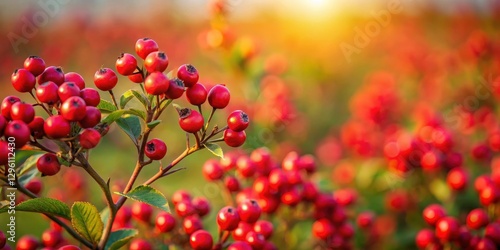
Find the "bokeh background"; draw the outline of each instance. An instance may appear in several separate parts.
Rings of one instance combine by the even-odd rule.
[[[216,1],[189,0],[183,1],[130,1],[24,0],[20,1],[0,1],[0,89],[3,97],[15,93],[10,84],[10,75],[30,55],[42,56],[48,65],[62,66],[64,71],[75,71],[83,75],[87,85],[92,85],[93,73],[102,66],[113,68],[116,59],[121,52],[133,52],[135,41],[143,37],[154,38],[170,60],[169,71],[185,63],[194,64],[200,73],[200,81],[208,85],[225,83],[232,93],[231,110],[237,108],[246,109],[252,120],[246,144],[240,149],[248,152],[262,146],[268,147],[278,161],[291,150],[316,155],[319,171],[314,177],[323,190],[356,190],[357,204],[351,211],[353,215],[361,211],[370,210],[380,215],[377,226],[385,249],[415,248],[413,241],[416,232],[425,226],[418,212],[428,203],[438,201],[455,213],[478,205],[477,195],[472,191],[456,195],[447,188],[444,178],[446,171],[429,175],[409,174],[416,177],[400,177],[400,171],[384,154],[384,146],[402,135],[422,136],[422,129],[438,124],[452,135],[455,152],[463,155],[464,163],[473,177],[490,170],[496,148],[488,144],[488,135],[499,129],[496,119],[500,77],[500,3],[496,1],[426,1],[422,0],[364,1],[295,0],[291,1],[238,0]],[[105,178],[109,177],[117,189],[133,170],[135,154],[132,144],[122,132],[112,126],[110,133],[92,153],[92,163]],[[187,169],[154,184],[168,195],[180,188],[191,191],[194,196],[206,196],[217,207],[223,204],[219,187],[202,179],[201,165],[213,155],[202,151],[182,162]],[[104,206],[94,183],[80,177],[77,169],[66,169],[62,175],[44,178],[45,194],[66,200],[88,199]],[[165,140],[168,146],[166,161],[174,159],[184,148],[184,135],[176,124],[176,110],[168,109],[161,119],[166,123],[153,135]],[[18,236],[29,233],[39,236],[50,223],[40,216],[23,213],[17,216]],[[477,145],[486,146],[490,157],[479,161],[470,155]],[[138,87],[121,76],[116,93]],[[306,249],[298,243],[310,241],[311,235],[294,237],[297,249]],[[209,228],[215,233],[214,212],[206,220]],[[413,188],[419,180],[430,187],[430,191]],[[296,232],[310,231],[310,223],[297,226]],[[157,170],[152,166],[138,179],[143,180]],[[93,190],[97,192],[64,192],[70,185],[72,190]],[[215,117],[218,122],[223,124],[225,116],[222,112]],[[356,247],[362,249],[363,237],[359,235]],[[2,217],[0,229],[5,229]]]

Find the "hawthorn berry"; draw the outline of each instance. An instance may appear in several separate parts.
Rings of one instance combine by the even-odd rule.
[[[256,170],[256,165],[251,160],[248,156],[244,155],[239,157],[236,163],[236,170],[238,174],[245,178],[249,178],[253,176],[255,174]]]
[[[176,224],[176,221],[174,217],[171,213],[164,212],[160,212],[157,216],[155,222],[155,226],[158,230],[159,232],[166,233],[171,231],[175,228]]]
[[[38,84],[41,84],[45,82],[50,81],[54,82],[55,84],[59,86],[64,83],[65,76],[63,71],[61,67],[49,66],[50,67],[46,67],[44,71],[38,76]]]
[[[209,232],[208,232],[204,230],[197,230],[197,231],[190,235],[190,243],[191,247],[195,250],[211,250],[213,245],[213,239]]]
[[[237,241],[232,243],[228,246],[227,250],[252,250],[252,248],[248,243],[241,241]]]
[[[254,231],[262,235],[266,240],[270,238],[272,235],[274,230],[274,226],[273,225],[270,221],[264,220],[260,220],[256,222],[253,227]]]
[[[29,56],[24,62],[24,69],[25,69],[31,72],[35,77],[39,75],[44,71],[46,66],[45,61],[41,58],[37,56]]]
[[[25,69],[16,69],[12,75],[11,78],[11,82],[14,88],[15,89],[19,92],[29,92],[35,87],[36,81],[35,76],[29,71]]]
[[[245,237],[245,242],[247,242],[252,248],[253,249],[261,249],[263,248],[266,241],[263,235],[260,234],[254,231],[251,231],[247,233]]]
[[[203,227],[201,219],[196,215],[192,215],[185,217],[183,220],[183,229],[187,235],[190,235],[199,230],[203,229]]]
[[[27,184],[26,182],[25,188],[31,192],[37,195],[41,193],[42,187],[43,186],[41,180],[37,178],[32,178]]]
[[[21,100],[21,99],[15,96],[8,96],[4,98],[1,104],[1,112],[4,117],[9,120],[11,119],[10,113],[11,107],[14,103],[22,101]]]
[[[96,147],[100,141],[101,137],[101,135],[96,129],[90,128],[86,128],[80,133],[79,138],[79,142],[81,147],[85,149],[90,149]]]
[[[131,241],[129,248],[129,250],[151,250],[153,249],[152,245],[148,241],[141,239],[135,239]]]
[[[99,109],[95,107],[86,105],[86,110],[85,112],[86,114],[83,119],[79,120],[78,123],[82,128],[92,128],[96,126],[101,120],[101,113]]]
[[[201,130],[204,124],[204,119],[202,115],[197,111],[191,109],[185,108],[178,110],[179,116],[179,124],[181,128],[185,131],[189,133],[195,133],[200,130]]]
[[[65,100],[62,104],[60,110],[60,112],[63,118],[69,121],[79,121],[83,119],[86,115],[86,106],[85,102],[81,97],[77,96],[72,96]]]
[[[161,72],[153,72],[147,76],[144,82],[144,87],[147,93],[153,95],[159,95],[163,94],[168,91],[169,87],[169,80],[165,74]]]
[[[320,239],[325,240],[329,237],[330,237],[334,229],[333,226],[330,221],[324,218],[318,220],[313,223],[312,230],[314,236]]]
[[[186,93],[187,100],[188,100],[190,104],[198,106],[198,105],[202,105],[206,101],[208,93],[204,85],[199,83],[197,83],[191,86],[192,87],[187,88]]]
[[[482,209],[480,207],[469,212],[466,219],[466,223],[469,228],[478,230],[484,227],[489,224],[488,214]]]
[[[207,98],[210,105],[211,106],[216,109],[222,109],[226,107],[229,103],[230,99],[230,93],[226,86],[221,84],[218,84],[211,88],[208,94]]]
[[[100,68],[94,75],[94,83],[97,88],[103,91],[108,91],[113,89],[116,85],[118,81],[116,74],[112,69],[108,68]]]
[[[139,221],[149,223],[151,219],[153,211],[153,208],[149,205],[145,203],[141,202],[135,202],[132,206],[132,217]]]
[[[137,59],[131,54],[125,53],[121,53],[121,54],[118,58],[115,65],[118,73],[125,76],[128,76],[133,74],[137,67]]]
[[[11,137],[15,138],[15,146],[16,148],[20,148],[27,144],[29,142],[30,138],[30,130],[27,124],[24,122],[20,120],[13,120],[15,121],[10,121],[6,126],[4,132],[5,139]]]
[[[300,203],[302,197],[300,192],[297,187],[292,187],[282,193],[280,198],[282,203],[289,206],[295,206]]]
[[[185,90],[185,88],[184,84],[181,79],[175,78],[169,80],[169,87],[165,94],[168,99],[177,99],[181,97]]]
[[[139,73],[134,73],[127,76],[129,80],[135,83],[142,83],[144,80],[144,78],[142,74],[138,72]]]
[[[231,192],[237,192],[241,189],[239,180],[236,177],[232,176],[226,176],[224,179],[224,184],[227,189]]]
[[[48,176],[52,176],[56,174],[60,171],[61,166],[56,155],[52,153],[46,153],[43,155],[38,159],[36,164],[37,168],[43,175]]]
[[[217,216],[217,223],[220,229],[226,231],[231,231],[235,230],[238,226],[240,219],[237,209],[233,207],[227,206],[220,210]]]
[[[356,222],[356,223],[359,228],[366,229],[370,228],[373,224],[374,222],[375,216],[373,213],[373,212],[368,211],[360,213],[357,217]]]
[[[85,88],[85,82],[82,76],[79,74],[75,72],[69,72],[64,75],[65,79],[65,82],[72,82],[78,86],[80,90]]]
[[[40,246],[40,242],[34,236],[30,235],[25,235],[18,239],[16,246],[16,250],[35,250],[39,248]]]
[[[246,139],[246,135],[245,131],[236,132],[228,128],[224,131],[224,135],[223,137],[226,144],[231,147],[238,147],[244,144],[244,143]]]
[[[459,222],[455,218],[448,216],[449,217],[444,217],[437,221],[437,222],[435,226],[435,233],[436,237],[444,241],[448,241],[455,240],[457,237],[459,233],[459,229],[460,227]]]
[[[62,102],[63,102],[69,98],[75,96],[77,96],[77,98],[80,94],[80,89],[75,83],[71,82],[66,82],[62,84],[61,84],[58,89],[58,96],[61,101]]]
[[[268,180],[269,178],[269,184],[272,190],[274,190],[278,191],[282,189],[287,186],[288,183],[286,174],[284,172],[282,169],[273,169],[269,174]]]
[[[44,131],[46,135],[50,138],[57,139],[61,138],[66,137],[69,135],[71,128],[70,123],[65,119],[64,119],[62,115],[53,115],[45,120],[44,127]]]
[[[249,121],[248,115],[242,111],[240,110],[235,110],[228,116],[227,123],[229,128],[234,131],[239,132],[244,130],[248,127]]]
[[[58,245],[63,239],[63,237],[62,233],[56,230],[50,229],[49,229],[44,232],[43,233],[41,239],[42,244],[46,247],[54,247]]]
[[[484,234],[485,237],[490,239],[496,243],[494,244],[500,245],[500,223],[498,222],[493,222],[489,224],[488,224],[485,229]]]
[[[168,66],[169,62],[167,55],[163,52],[159,51],[155,51],[150,53],[146,56],[146,57],[144,61],[144,66],[147,71],[151,73],[152,72],[157,72],[155,71],[161,72],[165,71]]]
[[[0,231],[0,249],[2,249],[6,244],[6,235],[2,232],[4,231]]]
[[[17,102],[13,104],[12,103],[10,114],[12,120],[20,120],[28,124],[34,119],[35,115],[35,111],[32,105],[22,102]]]
[[[193,65],[189,64],[184,64],[179,67],[177,71],[177,77],[183,81],[185,86],[189,88],[196,84],[197,83],[199,79],[199,75],[197,70]]]
[[[44,83],[40,84],[36,90],[36,96],[39,101],[43,103],[46,103],[50,105],[57,103],[59,100],[58,89],[60,88],[53,82],[49,81]]]
[[[218,161],[212,159],[205,162],[202,168],[202,172],[204,176],[208,181],[212,181],[219,180],[223,177],[224,172]]]
[[[449,171],[449,172],[446,179],[448,184],[453,190],[460,191],[464,190],[466,188],[468,181],[468,175],[465,169],[458,167]]]
[[[127,206],[122,206],[117,212],[115,218],[115,222],[125,224],[129,223],[132,217],[132,211],[131,207]]]
[[[250,199],[242,202],[238,205],[238,213],[239,215],[241,220],[244,221],[248,223],[252,223],[256,222],[259,218],[261,214],[261,209],[257,201],[253,200],[254,199]]]
[[[0,164],[3,165],[7,164],[8,162],[8,155],[10,152],[9,148],[10,148],[7,142],[3,140],[0,140]]]
[[[175,206],[175,210],[177,214],[181,217],[185,217],[196,214],[196,211],[191,201],[189,200],[185,200],[178,202]]]
[[[210,204],[208,200],[202,197],[197,197],[192,200],[192,204],[195,209],[196,213],[201,217],[203,217],[207,215],[210,211]]]
[[[82,249],[77,246],[73,245],[67,245],[63,246],[57,249],[60,250],[80,250]]]
[[[422,214],[425,221],[431,226],[435,226],[436,223],[442,218],[446,216],[446,212],[444,208],[440,205],[436,204],[431,204],[424,209]]]
[[[479,193],[480,203],[485,206],[487,206],[497,202],[500,198],[500,192],[496,186],[491,185],[483,188]]]
[[[137,39],[135,46],[135,50],[138,56],[143,59],[147,59],[146,58],[149,54],[153,52],[158,51],[158,44],[153,39],[147,38]]]
[[[234,240],[239,241],[245,241],[247,233],[253,230],[252,225],[249,223],[242,221],[240,221],[237,228],[236,229],[232,231],[232,236]]]
[[[432,230],[428,229],[423,229],[419,231],[415,237],[415,242],[418,248],[423,249],[425,249],[432,244],[436,243],[438,241]]]
[[[172,196],[172,201],[174,205],[176,205],[181,202],[183,201],[190,202],[192,198],[190,194],[187,191],[183,190],[177,190]]]
[[[166,144],[162,140],[155,138],[156,139],[152,139],[146,143],[145,152],[146,156],[151,159],[154,160],[161,160],[165,156],[167,152],[167,148]]]
[[[81,88],[79,95],[85,102],[87,106],[90,106],[97,107],[100,102],[100,95],[98,91],[92,88],[83,88],[82,90]]]

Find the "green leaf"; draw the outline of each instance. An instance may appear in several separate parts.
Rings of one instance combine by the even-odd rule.
[[[132,90],[127,90],[120,98],[120,108],[123,109],[129,101],[133,98],[134,98],[134,93],[133,95]]]
[[[218,144],[212,143],[206,143],[205,146],[210,152],[216,156],[221,157],[219,158],[224,158],[223,150],[222,149]]]
[[[37,168],[34,168],[29,171],[25,172],[22,176],[19,177],[18,181],[21,186],[25,186],[26,184],[40,173]]]
[[[101,98],[100,102],[97,107],[102,113],[110,113],[117,110],[117,109],[114,105],[114,104],[106,100],[102,99]]]
[[[105,247],[105,250],[117,250],[128,243],[130,240],[138,234],[138,230],[134,229],[121,229],[115,231],[111,233],[108,241]]]
[[[64,203],[58,200],[50,198],[45,198],[41,197],[39,198],[30,199],[21,203],[16,206],[16,211],[32,212],[39,213],[48,214],[60,217],[67,219],[70,219],[70,210],[68,206]],[[9,207],[3,207],[0,211],[0,213],[6,213]]]
[[[46,153],[44,151],[36,150],[17,150],[15,153],[15,162],[16,166],[20,166],[29,158],[34,155]]]
[[[115,111],[114,111],[104,118],[101,122],[103,123],[107,123],[109,125],[111,124],[122,117],[126,112],[126,110],[117,110]]]
[[[28,171],[34,168],[35,167],[38,160],[43,154],[37,154],[29,157],[19,168],[16,175],[21,176]]]
[[[147,127],[151,129],[152,129],[161,123],[161,120],[157,120],[147,123]]]
[[[105,207],[102,211],[101,209],[100,215],[101,221],[104,223],[102,224],[106,224],[108,221],[110,213],[109,207]]]
[[[144,111],[132,108],[126,111],[128,112],[125,113],[135,115],[143,119],[144,120],[146,120],[147,116],[146,118],[146,113]]]
[[[75,202],[71,209],[71,222],[75,230],[83,237],[96,245],[98,243],[102,235],[104,226],[101,220],[100,214],[95,206],[90,203],[86,202]]]
[[[137,144],[137,140],[140,135],[142,130],[141,128],[141,124],[139,118],[136,116],[124,116],[126,117],[119,118],[116,122],[125,133]]]
[[[170,210],[167,199],[165,197],[161,192],[149,186],[143,185],[137,187],[130,191],[126,194],[119,192],[115,192],[115,193],[128,198],[134,200],[146,203],[150,205],[161,209],[167,212],[170,212]]]
[[[144,95],[139,92],[135,90],[131,90],[132,94],[146,107],[148,103],[147,99],[148,98],[144,96]]]

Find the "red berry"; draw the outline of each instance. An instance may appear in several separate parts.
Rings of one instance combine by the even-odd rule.
[[[66,82],[59,86],[58,91],[58,96],[61,101],[62,102],[63,102],[69,98],[71,97],[78,96],[76,97],[80,96],[80,89],[75,83],[71,82]]]
[[[100,102],[100,95],[98,91],[92,88],[83,88],[85,89],[81,89],[80,92],[79,96],[84,100],[87,106],[90,106],[97,107]]]
[[[356,220],[356,224],[357,224],[359,228],[366,229],[370,228],[373,224],[374,223],[375,215],[372,213],[374,212],[366,211],[368,212],[363,212],[358,215]]]
[[[121,53],[121,54],[118,58],[115,65],[118,73],[122,75],[128,76],[133,74],[137,67],[137,62],[136,57],[132,55],[127,53]]]
[[[144,78],[142,74],[140,73],[133,73],[135,74],[131,74],[127,76],[129,80],[135,83],[140,83],[144,82]]]
[[[157,51],[155,51],[148,54],[144,61],[144,66],[147,71],[151,73],[152,72],[163,72],[168,67],[169,61],[167,55],[163,52]]]
[[[23,121],[27,124],[34,120],[35,115],[35,111],[32,105],[22,102],[16,102],[18,103],[14,103],[11,107],[10,115],[12,120],[19,120]]]
[[[497,250],[498,248],[496,247],[494,242],[488,238],[481,238],[477,244],[476,244],[474,249],[477,250]]]
[[[11,151],[9,146],[7,142],[2,140],[0,140],[0,165],[4,165],[8,163],[9,158],[8,155]]]
[[[281,202],[286,205],[291,206],[295,206],[300,203],[301,199],[302,198],[301,193],[296,187],[293,187],[285,191],[281,194]]]
[[[4,134],[5,138],[13,137],[15,139],[14,143],[16,148],[20,148],[27,144],[28,141],[29,143],[30,137],[30,130],[27,124],[20,120],[16,120],[8,123],[4,131]]]
[[[428,206],[423,210],[423,217],[426,222],[431,226],[435,226],[436,223],[442,218],[446,216],[446,212],[444,208],[440,205],[436,204],[432,204]]]
[[[156,138],[147,142],[145,150],[145,153],[147,157],[153,160],[161,160],[166,155],[167,151],[167,147],[165,143],[161,140]]]
[[[157,216],[156,218],[155,225],[158,230],[163,233],[166,233],[171,231],[175,228],[176,222],[176,221],[173,215],[169,213],[165,212],[160,212]]]
[[[195,250],[211,250],[213,245],[213,239],[209,232],[208,232],[204,230],[197,230],[197,231],[190,235],[190,243],[191,247]]]
[[[198,82],[199,76],[197,69],[192,65],[188,64],[184,64],[179,67],[177,71],[177,77],[183,81],[185,86],[189,88],[196,84]]]
[[[135,202],[132,206],[132,217],[139,221],[149,223],[151,219],[153,211],[153,208],[149,205],[145,203],[141,202]]]
[[[245,241],[246,237],[246,236],[249,232],[253,230],[252,225],[249,223],[242,221],[241,220],[237,227],[232,233],[232,237],[237,241]]]
[[[31,192],[37,195],[41,193],[42,187],[43,186],[41,180],[37,178],[32,178],[25,186],[25,188],[29,190]]]
[[[245,131],[237,132],[232,130],[228,128],[224,132],[224,141],[228,146],[233,147],[238,147],[244,144],[244,143],[246,139],[246,135]]]
[[[230,245],[228,246],[227,250],[252,250],[252,248],[248,243],[240,241],[235,241],[237,242],[234,242]]]
[[[181,79],[175,78],[169,80],[169,87],[166,93],[165,93],[167,98],[170,99],[177,99],[181,97],[185,90],[185,88],[184,84]]]
[[[180,117],[179,118],[179,124],[181,128],[185,131],[189,133],[195,133],[200,130],[201,130],[204,124],[204,119],[202,115],[197,111],[186,108],[185,108],[178,111]]]
[[[78,121],[78,124],[83,128],[92,128],[98,124],[101,120],[101,113],[98,108],[91,106],[86,106],[86,114],[84,118]]]
[[[442,239],[440,240],[448,241],[455,240],[459,234],[459,230],[460,226],[458,222],[455,218],[451,217],[444,217],[439,220],[436,224],[435,233],[437,238]]]
[[[89,149],[96,147],[100,141],[101,137],[101,134],[96,130],[92,128],[87,128],[83,130],[79,136],[79,141],[82,148]]]
[[[488,214],[482,209],[480,207],[469,212],[467,216],[466,223],[469,228],[478,230],[484,227],[489,224]]]
[[[60,171],[61,166],[56,155],[51,153],[46,153],[40,157],[37,161],[37,167],[40,172],[45,176],[52,176],[56,174]]]
[[[169,88],[169,80],[166,75],[161,72],[154,72],[147,76],[144,83],[144,85],[145,89],[148,94],[155,95],[160,95],[166,93]]]
[[[40,247],[40,243],[39,242],[34,236],[30,235],[25,235],[18,239],[16,247],[16,250],[35,250],[39,248]]]
[[[72,82],[78,86],[80,90],[85,88],[85,82],[82,76],[79,74],[75,72],[69,72],[65,74],[65,82]]]
[[[423,249],[425,249],[432,244],[436,243],[437,241],[437,239],[432,230],[428,229],[423,229],[419,231],[415,237],[415,241],[418,248]]]
[[[260,220],[256,222],[253,227],[254,231],[262,235],[266,240],[270,238],[272,236],[274,229],[274,227],[272,223],[268,221],[264,220]]]
[[[192,215],[193,215],[197,212],[196,211],[193,205],[190,200],[185,200],[177,203],[175,206],[176,213],[181,217],[186,217]]]
[[[230,99],[230,93],[226,86],[221,84],[218,84],[211,88],[208,94],[208,101],[210,105],[214,108],[218,109],[222,109],[226,107],[229,103]]]
[[[57,249],[60,250],[80,250],[82,249],[77,246],[73,245],[67,245],[63,246]]]
[[[135,239],[130,243],[129,250],[151,250],[153,249],[152,245],[148,241],[141,239]]]
[[[314,236],[320,239],[325,240],[329,237],[330,237],[334,229],[333,226],[329,220],[325,219],[321,219],[319,220],[318,220],[313,223],[312,230]]]
[[[224,172],[218,161],[212,159],[207,161],[206,161],[202,168],[202,172],[204,176],[208,181],[212,181],[219,180],[223,177]]]
[[[144,38],[137,40],[137,41],[135,45],[135,50],[138,56],[143,59],[147,59],[146,58],[149,54],[153,52],[158,51],[158,44],[153,40],[149,38]]]
[[[83,119],[86,115],[86,105],[84,100],[78,96],[73,96],[66,99],[67,100],[62,103],[60,110],[60,112],[64,119],[65,119],[69,121],[79,121]]]
[[[0,231],[0,249],[4,249],[3,248],[6,244],[6,235],[2,232],[4,231]]]
[[[190,194],[187,191],[183,190],[179,190],[175,192],[174,193],[172,196],[172,201],[174,205],[176,205],[181,202],[184,201],[190,202],[192,198]]]
[[[36,83],[36,80],[34,75],[29,71],[25,69],[16,69],[12,75],[11,78],[11,82],[14,88],[15,89],[19,92],[30,92],[34,87]]]
[[[245,130],[248,126],[249,122],[249,119],[247,114],[240,110],[234,110],[228,117],[227,122],[229,129],[238,132]]]
[[[489,186],[494,185],[494,183],[489,175],[481,175],[476,178],[474,184],[475,190],[478,192],[482,191],[483,189]]]
[[[231,231],[235,230],[238,226],[240,219],[239,215],[237,211],[238,210],[233,207],[227,206],[220,210],[217,216],[217,223],[220,229],[223,230],[227,231]]]
[[[485,237],[490,239],[496,243],[494,244],[500,245],[500,223],[498,222],[493,222],[486,226],[484,234]]]
[[[239,180],[233,176],[226,176],[224,179],[224,184],[227,189],[231,192],[237,192],[241,189]]]
[[[50,81],[40,84],[36,90],[36,96],[39,101],[43,103],[46,103],[51,105],[57,103],[59,100],[58,92],[58,88],[60,88],[53,82]]]
[[[246,178],[250,178],[251,177],[255,174],[256,170],[256,165],[251,161],[249,157],[245,155],[239,157],[236,163],[236,170],[238,174]]]
[[[258,171],[259,172],[264,175],[268,175],[271,169],[272,162],[271,155],[268,149],[266,148],[258,148],[258,149],[253,150],[250,156],[251,161],[255,163]]]
[[[197,105],[197,106],[202,104],[206,101],[208,93],[204,85],[199,83],[197,83],[186,89],[186,96],[189,103],[193,105]]]
[[[122,206],[121,209],[118,210],[116,214],[115,222],[125,224],[129,223],[132,217],[132,209],[128,206]]]
[[[16,103],[21,101],[21,99],[15,96],[8,96],[4,98],[1,104],[1,112],[4,117],[9,120],[11,119],[10,112],[12,104]]]
[[[264,236],[254,231],[251,231],[246,234],[245,241],[246,242],[253,248],[251,249],[261,249],[263,248],[266,241],[265,240]]]
[[[41,58],[37,56],[29,56],[24,62],[24,68],[29,71],[35,76],[37,76],[41,74],[45,69],[46,65],[44,60]]]
[[[269,184],[272,190],[274,190],[278,191],[282,189],[287,186],[288,183],[286,174],[285,174],[283,170],[279,169],[272,169],[269,175]]]
[[[65,76],[63,71],[61,67],[49,66],[38,76],[38,83],[41,84],[48,81],[52,81],[53,82],[59,86],[64,83]]]
[[[267,214],[271,214],[275,213],[281,203],[280,204],[280,200],[272,196],[268,196],[270,197],[262,197],[258,200],[259,204],[261,207],[263,212]]]
[[[465,169],[459,167],[451,170],[449,172],[447,176],[447,182],[448,184],[453,190],[460,191],[464,190],[466,188],[468,181],[468,175]]]
[[[481,204],[485,206],[488,206],[494,203],[498,202],[498,201],[500,197],[500,192],[496,186],[488,186],[484,188],[479,192],[479,196]]]
[[[318,188],[314,183],[310,182],[304,182],[302,185],[303,189],[302,194],[304,200],[307,201],[313,201],[317,198],[318,194],[319,193]]]
[[[192,204],[195,209],[197,214],[201,217],[203,217],[209,213],[210,211],[210,204],[208,200],[202,197],[197,197],[192,200]]]
[[[69,135],[71,128],[69,122],[66,120],[60,115],[55,115],[46,119],[44,125],[44,131],[47,136],[51,138],[57,139],[61,138],[66,137]]]
[[[238,205],[238,213],[240,217],[241,220],[249,223],[253,223],[257,221],[259,218],[261,214],[261,209],[257,201],[253,200],[245,200]]]
[[[186,233],[186,234],[190,235],[197,231],[198,230],[203,229],[203,227],[202,223],[200,219],[197,215],[194,215],[186,217],[183,220],[183,228]]]
[[[63,236],[61,232],[54,230],[49,229],[44,232],[43,233],[41,239],[42,242],[45,247],[54,247],[56,246],[63,240]]]
[[[108,91],[113,89],[116,85],[118,81],[116,74],[112,69],[108,68],[101,68],[95,73],[94,78],[94,83],[98,89],[102,90],[103,91]]]

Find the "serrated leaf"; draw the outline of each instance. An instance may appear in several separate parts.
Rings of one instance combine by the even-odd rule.
[[[102,223],[100,215],[96,207],[90,203],[86,202],[75,202],[71,208],[71,222],[74,229],[83,237],[96,245],[98,243],[101,237],[103,232],[104,224]]]
[[[34,155],[46,153],[44,151],[38,150],[17,150],[15,153],[15,162],[16,166],[20,166],[29,158]]]
[[[26,184],[40,173],[37,168],[34,168],[29,171],[28,171],[21,176],[19,177],[18,181],[21,186],[25,186]]]
[[[133,95],[132,90],[127,90],[120,98],[120,108],[123,109],[129,101],[133,98],[134,98],[134,93]]]
[[[110,113],[117,110],[117,109],[114,105],[114,104],[106,100],[102,99],[101,98],[100,102],[97,107],[102,113]]]
[[[167,212],[170,212],[170,210],[167,199],[165,197],[160,191],[149,186],[143,185],[137,187],[130,191],[126,194],[119,192],[115,192],[115,193],[128,198],[134,200],[146,203],[150,205],[161,209]]]
[[[157,120],[147,123],[147,127],[151,129],[152,129],[161,123],[161,120]]]
[[[144,111],[132,108],[126,111],[128,112],[125,113],[135,115],[143,119],[144,120],[146,120],[147,116],[146,118],[146,113]]]
[[[131,90],[132,94],[146,107],[148,102],[147,99],[148,98],[144,96],[144,95],[139,92],[135,90]]]
[[[32,212],[39,213],[48,214],[68,219],[70,219],[70,210],[68,206],[64,203],[55,199],[42,197],[38,198],[30,199],[21,203],[15,206],[16,211]],[[3,207],[0,211],[0,213],[6,213],[9,207]]]
[[[20,176],[21,176],[28,171],[34,168],[35,167],[38,160],[43,154],[43,152],[39,151],[39,154],[32,155],[21,165],[20,165],[18,170],[17,171],[17,175]]]
[[[134,229],[121,229],[115,231],[111,233],[107,243],[105,247],[105,250],[117,250],[128,243],[130,240],[138,234],[138,230]]]
[[[136,116],[126,116],[118,119],[116,122],[123,131],[136,143],[137,143],[137,139],[140,135],[142,130],[141,128],[141,124],[139,118]]]
[[[218,144],[212,143],[206,143],[205,146],[210,152],[216,156],[221,157],[219,158],[224,158],[223,150],[222,149]]]
[[[115,111],[114,111],[104,118],[101,122],[104,123],[111,124],[122,117],[126,112],[126,110],[117,110]]]

